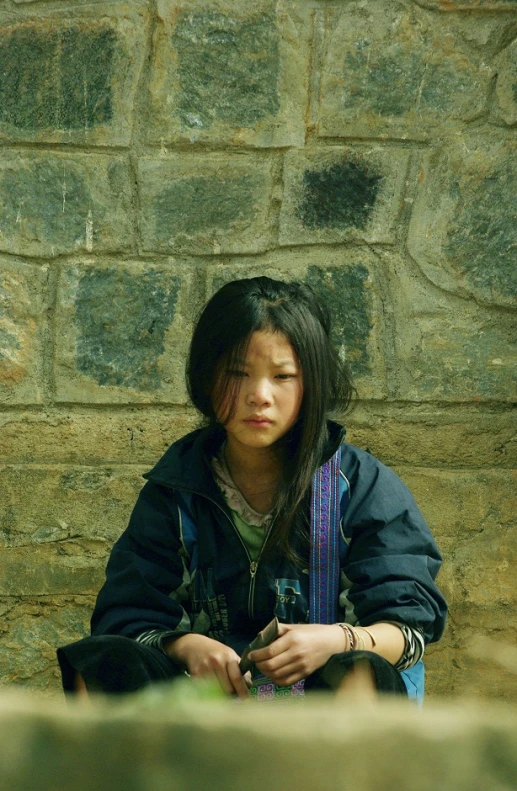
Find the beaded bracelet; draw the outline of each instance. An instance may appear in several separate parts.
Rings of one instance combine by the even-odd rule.
[[[347,638],[348,645],[346,649],[347,651],[355,649],[354,633],[352,629],[348,624],[341,622],[335,625],[339,625],[344,632]]]
[[[367,633],[372,641],[372,647],[376,646],[376,641],[372,633],[366,627],[353,627],[349,624],[340,622],[337,625],[341,627],[347,636],[348,646],[347,650],[365,650],[366,646],[363,636],[360,634],[359,629]]]

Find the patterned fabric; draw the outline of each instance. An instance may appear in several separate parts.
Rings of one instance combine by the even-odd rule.
[[[340,517],[339,500],[339,481],[340,449],[325,464],[316,471],[313,482],[311,500],[311,546],[310,569],[310,597],[309,610],[311,623],[332,624],[338,620],[337,607],[339,592],[339,521]]]
[[[339,483],[340,449],[331,458],[316,471],[312,484],[311,507],[310,594],[309,615],[310,623],[331,624],[337,622],[337,610],[339,578]],[[249,693],[258,700],[268,700],[305,695],[303,679],[290,687],[280,687],[268,679],[255,682]]]
[[[269,680],[253,686],[249,690],[251,698],[260,701],[287,698],[295,698],[302,699],[304,696],[304,682],[300,681],[289,687],[281,687]]]

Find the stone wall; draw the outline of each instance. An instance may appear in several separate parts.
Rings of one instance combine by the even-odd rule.
[[[330,303],[336,322],[335,339],[350,359],[362,401],[348,419],[349,439],[393,466],[412,488],[447,557],[440,583],[452,605],[446,638],[428,652],[429,694],[472,692],[517,700],[517,691],[504,672],[473,658],[466,646],[479,633],[512,643],[517,637],[515,489],[517,450],[512,404],[515,400],[517,229],[517,3],[513,0],[254,0],[133,0],[125,3],[4,0],[0,12],[0,568],[0,675],[3,684],[15,683],[57,693],[54,646],[84,635],[109,548],[123,528],[142,481],[140,477],[172,442],[197,423],[185,395],[183,363],[194,316],[213,289],[234,276],[262,274],[308,280]]]

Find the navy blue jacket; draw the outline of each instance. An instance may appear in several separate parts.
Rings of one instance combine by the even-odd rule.
[[[124,533],[114,546],[108,563],[106,581],[99,594],[92,618],[92,634],[120,634],[135,638],[152,629],[177,635],[193,630],[222,641],[239,650],[276,614],[283,623],[308,622],[309,573],[278,554],[267,555],[256,564],[251,561],[213,476],[209,460],[215,448],[208,448],[205,430],[195,431],[173,444],[149,474]],[[367,626],[379,621],[397,621],[422,630],[425,642],[438,640],[443,631],[447,606],[434,581],[441,564],[440,552],[410,492],[395,473],[370,454],[342,442],[341,484],[342,504],[340,562],[341,566],[340,607],[342,620]],[[335,424],[329,424],[334,443],[327,456],[339,446],[344,432]]]

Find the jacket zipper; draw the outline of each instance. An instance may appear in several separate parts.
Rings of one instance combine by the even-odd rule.
[[[250,585],[248,599],[248,614],[251,620],[254,620],[254,604],[255,580],[259,562],[263,553],[263,551],[269,537],[273,524],[274,520],[271,521],[256,561],[252,561],[250,564]]]
[[[240,542],[245,552],[249,564],[250,580],[250,585],[248,595],[248,614],[251,620],[254,620],[254,606],[255,580],[259,562],[263,552],[264,547],[270,534],[274,521],[272,519],[256,561],[253,561],[243,540],[233,521],[221,506],[217,502],[207,495],[193,490],[183,488],[180,490],[203,497],[216,506],[223,514],[230,523]],[[174,487],[165,484],[174,491]]]

